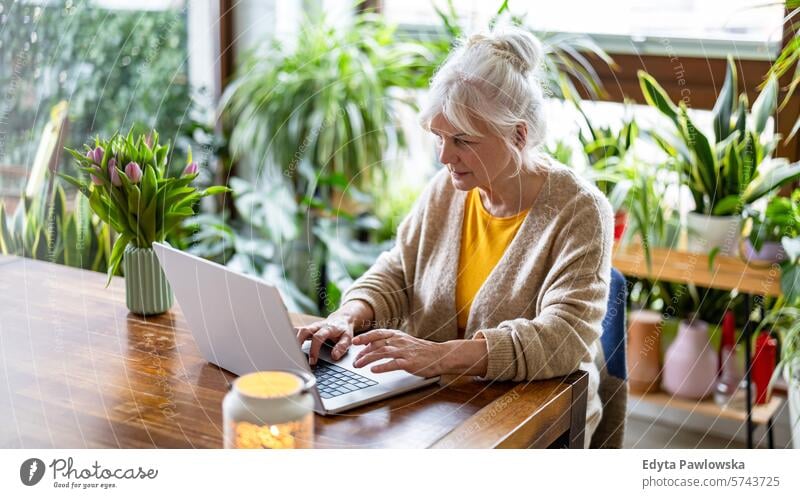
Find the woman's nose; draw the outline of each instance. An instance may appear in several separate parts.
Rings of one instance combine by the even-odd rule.
[[[458,157],[456,153],[453,149],[455,148],[446,142],[440,145],[439,155],[439,159],[440,163],[445,165],[450,164],[456,163]]]

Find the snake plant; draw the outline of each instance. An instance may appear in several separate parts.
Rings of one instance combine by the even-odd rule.
[[[85,197],[77,196],[72,210],[67,209],[68,202],[63,188],[59,184],[55,189],[50,213],[45,212],[45,206],[39,197],[24,197],[12,216],[8,216],[4,205],[0,203],[0,254],[22,256],[80,268],[103,272],[107,271],[111,248],[112,237],[108,225],[92,215],[88,201]]]
[[[778,82],[774,75],[770,77],[753,104],[748,118],[748,100],[745,93],[737,94],[737,73],[734,61],[729,57],[723,86],[713,109],[713,135],[707,135],[698,128],[690,116],[685,102],[673,103],[665,91],[652,76],[643,71],[638,74],[642,92],[647,103],[669,119],[674,128],[671,134],[651,134],[660,147],[673,159],[691,191],[694,199],[696,212],[708,215],[739,215],[746,206],[786,183],[800,177],[800,163],[791,163],[785,159],[771,157],[779,137],[765,138],[767,119],[775,112],[777,105]]]

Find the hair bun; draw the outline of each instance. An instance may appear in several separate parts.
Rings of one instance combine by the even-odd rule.
[[[497,54],[504,58],[522,73],[527,74],[539,65],[543,56],[543,52],[540,41],[531,33],[523,29],[515,27],[508,27],[501,30],[500,29],[493,31],[491,36],[492,44]]]

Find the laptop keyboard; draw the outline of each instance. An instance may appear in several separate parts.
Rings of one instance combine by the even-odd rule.
[[[316,365],[311,368],[317,380],[317,385],[321,398],[328,399],[377,385],[377,382],[361,375],[320,359],[318,359]]]

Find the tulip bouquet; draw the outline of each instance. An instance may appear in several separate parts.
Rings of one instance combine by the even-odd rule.
[[[78,170],[89,175],[89,180],[75,178],[61,173],[63,179],[76,186],[88,199],[92,210],[119,234],[111,252],[108,269],[109,281],[119,265],[126,247],[130,245],[139,248],[150,248],[153,242],[162,242],[186,218],[194,215],[194,204],[205,196],[231,191],[227,187],[215,186],[200,190],[192,184],[198,175],[198,165],[193,161],[189,150],[187,163],[180,173],[175,175],[169,175],[170,145],[160,145],[158,133],[154,131],[147,135],[141,135],[135,140],[132,132],[125,136],[116,134],[107,140],[95,139],[94,146],[84,145],[85,151],[66,149],[76,159]]]

